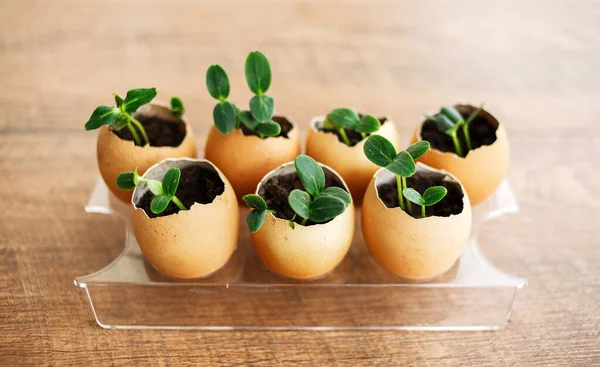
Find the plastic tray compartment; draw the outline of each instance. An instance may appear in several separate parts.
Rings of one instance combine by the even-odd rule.
[[[304,282],[289,280],[275,275],[265,267],[255,253],[245,221],[246,211],[241,210],[240,237],[237,250],[226,266],[208,278],[191,280],[177,280],[161,274],[146,262],[133,235],[128,231],[123,252],[110,264],[96,273],[76,278],[75,284],[85,290],[96,322],[103,328],[128,329],[192,329],[215,330],[242,329],[296,329],[319,330],[342,329],[397,330],[492,330],[502,328],[508,320],[516,292],[526,285],[526,280],[500,271],[484,258],[477,243],[477,233],[481,223],[501,215],[518,212],[518,205],[509,184],[506,180],[491,198],[474,209],[472,237],[462,256],[447,273],[428,283],[410,283],[397,277],[380,267],[370,256],[362,237],[358,210],[356,233],[351,249],[341,264],[329,275],[316,281]],[[110,194],[102,179],[98,180],[85,211],[120,216],[127,224],[129,220],[128,207]]]

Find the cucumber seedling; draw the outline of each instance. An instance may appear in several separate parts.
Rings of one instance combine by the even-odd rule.
[[[443,106],[438,114],[434,116],[425,114],[425,117],[429,120],[435,123],[437,129],[441,132],[451,137],[457,155],[464,158],[468,152],[473,149],[469,128],[471,123],[483,109],[484,103],[483,103],[470,114],[466,120],[465,120],[460,112],[453,106]],[[462,143],[458,135],[458,130],[462,131],[465,141],[466,151],[463,150]]]
[[[315,223],[322,223],[331,220],[344,212],[352,201],[350,194],[342,188],[333,186],[325,188],[325,174],[322,167],[311,157],[304,155],[299,155],[294,162],[295,168],[305,190],[295,189],[288,194],[288,203],[295,214],[290,221],[290,227],[295,228],[294,220],[298,217],[301,225],[306,225],[309,221]],[[246,205],[254,209],[248,214],[247,222],[251,232],[255,232],[259,230],[264,222],[267,213],[271,212],[263,198],[254,194],[243,196]]]
[[[397,189],[397,194],[400,208],[410,214],[412,213],[412,209],[411,202],[422,206],[422,216],[425,217],[425,206],[433,205],[440,201],[446,194],[446,189],[440,186],[435,186],[428,189],[434,189],[427,194],[427,199],[426,203],[423,195],[422,200],[412,201],[416,197],[413,193],[413,191],[421,197],[421,195],[412,188],[408,188],[406,179],[412,176],[416,171],[416,167],[415,160],[425,154],[430,149],[430,143],[427,141],[420,141],[410,146],[405,150],[397,153],[392,143],[382,136],[376,135],[372,135],[367,138],[364,147],[364,153],[369,160],[379,166],[385,168],[396,175]],[[439,196],[441,191],[440,187],[443,189],[444,193],[435,203],[434,200]],[[407,199],[406,206],[403,198]]]
[[[168,170],[163,177],[162,181],[151,179],[146,179],[140,176],[136,167],[133,172],[124,172],[118,175],[116,179],[117,185],[123,190],[131,190],[144,181],[149,189],[155,196],[151,202],[150,207],[153,214],[161,214],[172,201],[180,210],[188,210],[181,201],[175,196],[179,183],[181,175],[181,171],[175,167]]]
[[[172,115],[176,118],[179,123],[182,123],[182,117],[185,112],[185,109],[182,100],[178,97],[172,97],[170,102],[171,110]]]
[[[323,128],[329,130],[336,130],[346,145],[351,146],[346,130],[352,130],[360,134],[364,140],[367,136],[367,135],[378,131],[381,126],[380,120],[370,115],[364,115],[361,117],[353,110],[346,108],[339,108],[331,111],[326,117],[323,124]]]
[[[239,110],[237,106],[226,100],[230,93],[230,86],[227,74],[220,65],[212,65],[208,68],[206,76],[206,84],[210,95],[219,101],[213,109],[213,117],[216,128],[223,134],[228,134],[237,128],[241,128],[242,124],[262,139],[278,136],[281,131],[281,126],[273,120],[274,112],[274,100],[265,94],[269,89],[271,82],[271,71],[269,62],[265,55],[256,50],[248,55],[245,65],[245,74],[247,83],[250,89],[254,94],[249,103],[249,110]]]
[[[121,98],[118,94],[114,93],[116,105],[112,107],[103,105],[96,108],[85,125],[86,131],[97,129],[104,125],[106,125],[118,131],[126,127],[130,132],[136,145],[143,146],[150,143],[146,132],[142,124],[132,116],[140,107],[151,102],[156,97],[157,93],[156,88],[140,88],[127,91],[125,99]]]
[[[423,219],[426,215],[426,207],[435,205],[439,202],[445,197],[447,193],[447,189],[443,186],[433,186],[426,189],[422,195],[414,189],[409,187],[403,190],[403,195],[408,201],[421,206],[421,216]]]

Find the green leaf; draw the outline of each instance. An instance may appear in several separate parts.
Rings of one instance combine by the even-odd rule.
[[[254,194],[249,194],[242,197],[247,206],[254,209],[267,209],[267,205],[263,198],[258,195]]]
[[[119,94],[113,93],[114,94],[115,102],[117,107],[121,107],[123,103],[123,99],[118,95]]]
[[[332,130],[337,129],[337,126],[326,116],[323,122],[323,129],[328,130]]]
[[[447,117],[444,115],[440,114],[436,116],[436,126],[438,130],[446,134],[450,135],[454,133],[458,127],[460,125],[456,124],[456,125]]]
[[[264,95],[255,95],[249,102],[251,112],[255,120],[261,123],[265,123],[271,121],[274,114],[274,101],[271,97]]]
[[[258,231],[262,226],[265,220],[266,216],[266,210],[264,209],[254,209],[248,213],[246,220],[248,226],[251,233],[254,233]]]
[[[171,106],[171,111],[173,115],[174,116],[179,119],[181,119],[182,115],[184,114],[185,110],[182,100],[178,97],[172,97],[170,102]]]
[[[310,196],[307,192],[297,189],[293,189],[295,190],[291,191],[288,197],[288,202],[293,211],[299,216],[305,219],[310,217],[310,213],[309,209],[312,201]]]
[[[220,132],[224,134],[228,134],[232,132],[236,125],[237,119],[235,107],[229,102],[225,101],[216,104],[213,110],[213,117],[216,127]]]
[[[385,166],[386,169],[400,176],[405,177],[409,177],[413,175],[416,171],[416,166],[414,161],[411,155],[406,151],[401,151],[389,164]]]
[[[245,67],[245,74],[248,85],[251,91],[257,95],[261,95],[269,89],[271,81],[271,72],[270,65],[266,56],[258,51],[254,51],[249,54],[246,60]]]
[[[124,100],[122,108],[128,113],[131,114],[137,111],[139,107],[149,103],[157,96],[157,92],[156,88],[140,88],[136,89],[133,89],[127,92],[127,94]]]
[[[325,196],[329,196],[337,198],[343,201],[346,205],[350,205],[352,201],[352,199],[348,192],[343,189],[339,187],[332,186],[327,188],[326,188],[316,197]]]
[[[360,120],[358,124],[355,129],[356,132],[363,133],[374,133],[374,132],[378,131],[381,126],[381,124],[379,120],[373,116],[369,115],[364,115]]]
[[[174,196],[178,187],[181,175],[179,168],[173,167],[167,171],[163,178],[162,184],[162,188],[164,192],[164,194],[170,197]]]
[[[314,197],[320,193],[325,188],[325,175],[320,165],[312,158],[306,155],[299,155],[294,161],[295,167],[298,174],[304,187],[309,194]]]
[[[237,116],[243,124],[251,130],[254,131],[259,123],[255,120],[250,111],[245,110],[243,111],[239,111]]]
[[[157,180],[148,180],[147,185],[150,191],[156,196],[164,195],[164,191],[161,182]]]
[[[310,220],[319,223],[327,221],[343,213],[347,206],[346,203],[338,198],[330,196],[319,196],[310,204]]]
[[[443,186],[433,186],[426,189],[423,195],[424,205],[429,206],[435,205],[443,199],[447,194],[447,189]]]
[[[423,198],[415,189],[411,188],[405,188],[402,193],[404,197],[408,200],[413,203],[421,206],[425,203]]]
[[[479,107],[471,113],[465,122],[465,124],[469,125],[474,119],[481,111],[483,108],[485,103],[481,103]]]
[[[389,164],[393,160],[396,155],[396,151],[392,143],[385,138],[379,135],[370,135],[367,139],[363,148],[365,154],[368,159],[372,162],[379,166],[384,167]]]
[[[255,130],[256,132],[265,136],[274,137],[278,136],[279,135],[281,131],[281,126],[277,123],[272,121],[266,123],[258,124]]]
[[[359,122],[359,117],[355,112],[350,109],[346,108],[340,108],[332,110],[327,116],[327,119],[334,123],[337,126],[345,128],[354,130]]]
[[[124,172],[122,173],[121,173],[117,176],[116,181],[118,187],[123,190],[130,190],[136,187],[136,185],[134,179],[134,172]]]
[[[409,146],[406,150],[411,156],[414,161],[422,156],[428,151],[430,147],[430,143],[427,141],[420,141],[418,142],[413,144]]]
[[[114,124],[116,120],[120,118],[121,114],[121,110],[117,107],[99,106],[93,112],[90,118],[85,125],[85,130],[93,130],[98,128],[104,125],[110,126]]]
[[[230,86],[227,74],[221,66],[217,65],[211,65],[208,69],[206,75],[206,83],[209,94],[214,98],[223,101],[229,96],[230,92]]]
[[[167,207],[172,199],[168,196],[164,195],[157,195],[159,196],[155,196],[151,202],[150,207],[151,211],[155,214],[159,214],[163,212]]]
[[[463,118],[459,111],[454,107],[452,106],[443,106],[441,109],[441,114],[445,115],[448,118],[455,124],[462,120],[463,120]]]

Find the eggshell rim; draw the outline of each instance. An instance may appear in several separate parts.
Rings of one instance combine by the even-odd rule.
[[[294,161],[290,161],[282,164],[267,173],[259,182],[256,189],[255,194],[258,195],[261,186],[270,176],[275,175],[276,171],[284,168],[291,165],[294,165]],[[327,225],[333,222],[344,214],[345,214],[347,210],[354,208],[354,202],[351,198],[351,202],[344,211],[330,221],[322,223],[316,223],[309,226],[305,226],[300,224],[295,224],[304,228],[308,228],[313,227],[317,228],[320,226]],[[346,183],[341,176],[335,170],[328,166],[319,162],[317,162],[321,167],[328,170],[333,174],[340,180],[344,187],[347,193],[351,196],[349,189]],[[278,221],[290,222],[289,220],[276,217],[272,212],[267,214]]]
[[[202,208],[212,204],[225,193],[228,181],[223,179],[224,175],[211,161],[201,158],[194,158],[182,157],[180,158],[166,158],[150,167],[146,171],[141,177],[146,178],[146,175],[154,169],[163,164],[166,164],[170,162],[185,161],[190,164],[199,163],[205,163],[214,168],[224,185],[223,193],[217,195],[211,203],[204,204],[195,202],[188,210],[181,210],[176,213],[161,217],[150,218],[144,209],[137,207],[134,199],[140,186],[136,186],[133,192],[131,200],[131,204],[134,211],[140,210],[143,212],[147,219],[154,220],[161,219],[173,216],[188,215],[196,208]]]
[[[450,152],[444,152],[437,149],[431,146],[429,150],[433,151],[437,154],[444,156],[449,156],[453,159],[458,160],[465,160],[469,157],[470,153],[480,150],[484,151],[491,148],[493,146],[498,142],[497,138],[492,144],[488,145],[483,145],[474,149],[468,151],[466,157],[459,157],[456,153]],[[415,134],[417,141],[424,141],[422,137],[422,131],[423,125],[427,119],[423,117],[417,126]],[[496,132],[501,128],[503,128],[502,124],[488,111],[482,108],[482,112],[484,112],[488,114],[490,118],[498,124],[498,127],[496,128]],[[430,110],[425,114],[434,115],[440,112],[439,110]],[[452,106],[459,105],[467,105],[476,108],[478,108],[469,103],[456,103]]]
[[[380,177],[381,173],[388,170],[385,168],[381,168],[374,174],[374,178],[373,183],[375,191],[375,195],[380,204],[386,209],[391,210],[399,210],[400,212],[411,220],[418,220],[422,221],[442,219],[457,216],[464,214],[467,207],[471,208],[470,200],[466,191],[462,183],[452,174],[442,169],[437,169],[420,162],[415,163],[422,168],[428,170],[444,174],[452,178],[455,182],[459,184],[463,194],[463,208],[461,212],[456,214],[452,214],[446,217],[442,216],[428,216],[424,218],[415,218],[408,214],[401,207],[388,208],[385,204],[381,199],[379,195],[378,189],[377,182]],[[390,174],[394,174],[390,172]]]

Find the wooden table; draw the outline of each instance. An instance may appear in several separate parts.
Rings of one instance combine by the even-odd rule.
[[[592,365],[600,363],[600,165],[600,5],[596,2],[586,2],[374,1],[331,2],[261,1],[39,1],[3,0],[0,7],[0,365],[218,365],[410,365],[441,366]],[[507,127],[512,149],[510,179],[522,205],[522,213],[487,224],[480,239],[486,255],[507,272],[526,277],[531,285],[518,295],[508,328],[495,332],[233,332],[105,331],[95,324],[83,292],[73,287],[72,277],[97,270],[109,262],[121,249],[113,230],[116,220],[100,215],[86,215],[82,210],[97,176],[94,133],[84,132],[83,125],[96,105],[112,103],[111,93],[138,87],[157,86],[161,100],[177,94],[187,103],[189,118],[198,134],[209,129],[213,102],[205,89],[205,70],[211,62],[223,65],[231,75],[233,100],[244,100],[250,96],[243,78],[243,62],[249,50],[260,49],[269,56],[275,72],[271,91],[279,111],[285,111],[304,127],[311,116],[342,105],[391,114],[406,138],[423,112],[452,101],[482,101]]]

